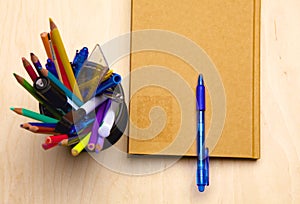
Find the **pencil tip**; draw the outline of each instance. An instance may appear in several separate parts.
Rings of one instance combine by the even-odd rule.
[[[14,111],[14,107],[10,107],[10,110]]]
[[[51,19],[53,18],[49,18],[50,28],[50,30],[52,30],[56,28],[56,26],[53,20]]]
[[[18,75],[15,73],[12,74],[16,77]]]
[[[30,55],[31,57],[34,56],[34,53],[31,52]]]

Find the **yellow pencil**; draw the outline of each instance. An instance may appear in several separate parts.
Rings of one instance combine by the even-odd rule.
[[[63,65],[65,71],[69,82],[74,93],[78,98],[82,100],[82,97],[80,93],[79,88],[74,75],[73,72],[72,68],[63,44],[61,37],[56,25],[55,24],[51,18],[49,19],[50,23],[51,35],[51,39],[53,43],[56,47]]]
[[[87,145],[89,141],[91,134],[91,132],[87,134],[76,146],[72,148],[71,152],[73,156],[77,156]]]

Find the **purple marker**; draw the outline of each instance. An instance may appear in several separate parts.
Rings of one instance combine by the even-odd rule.
[[[98,110],[96,117],[96,119],[93,125],[91,134],[88,145],[88,149],[91,151],[93,151],[97,142],[98,136],[98,130],[100,126],[101,122],[102,124],[103,119],[107,112],[111,104],[111,100],[109,99],[108,99],[103,103],[101,104]]]

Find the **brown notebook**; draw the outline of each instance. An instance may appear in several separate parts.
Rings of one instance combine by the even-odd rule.
[[[260,68],[260,0],[237,0],[233,1],[207,0],[132,0],[132,33],[131,75],[130,88],[131,96],[129,109],[130,113],[130,120],[128,150],[130,154],[173,155],[179,155],[192,156],[196,155],[196,112],[195,91],[197,83],[198,73],[203,72],[206,87],[207,108],[206,113],[206,137],[211,156],[216,157],[251,158],[256,159],[260,157],[260,90],[259,82]]]

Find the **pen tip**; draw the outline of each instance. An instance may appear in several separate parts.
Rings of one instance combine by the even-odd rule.
[[[198,85],[204,85],[203,79],[203,75],[201,73],[198,78]]]
[[[199,185],[198,188],[198,189],[200,192],[204,192],[205,187],[203,185]]]

